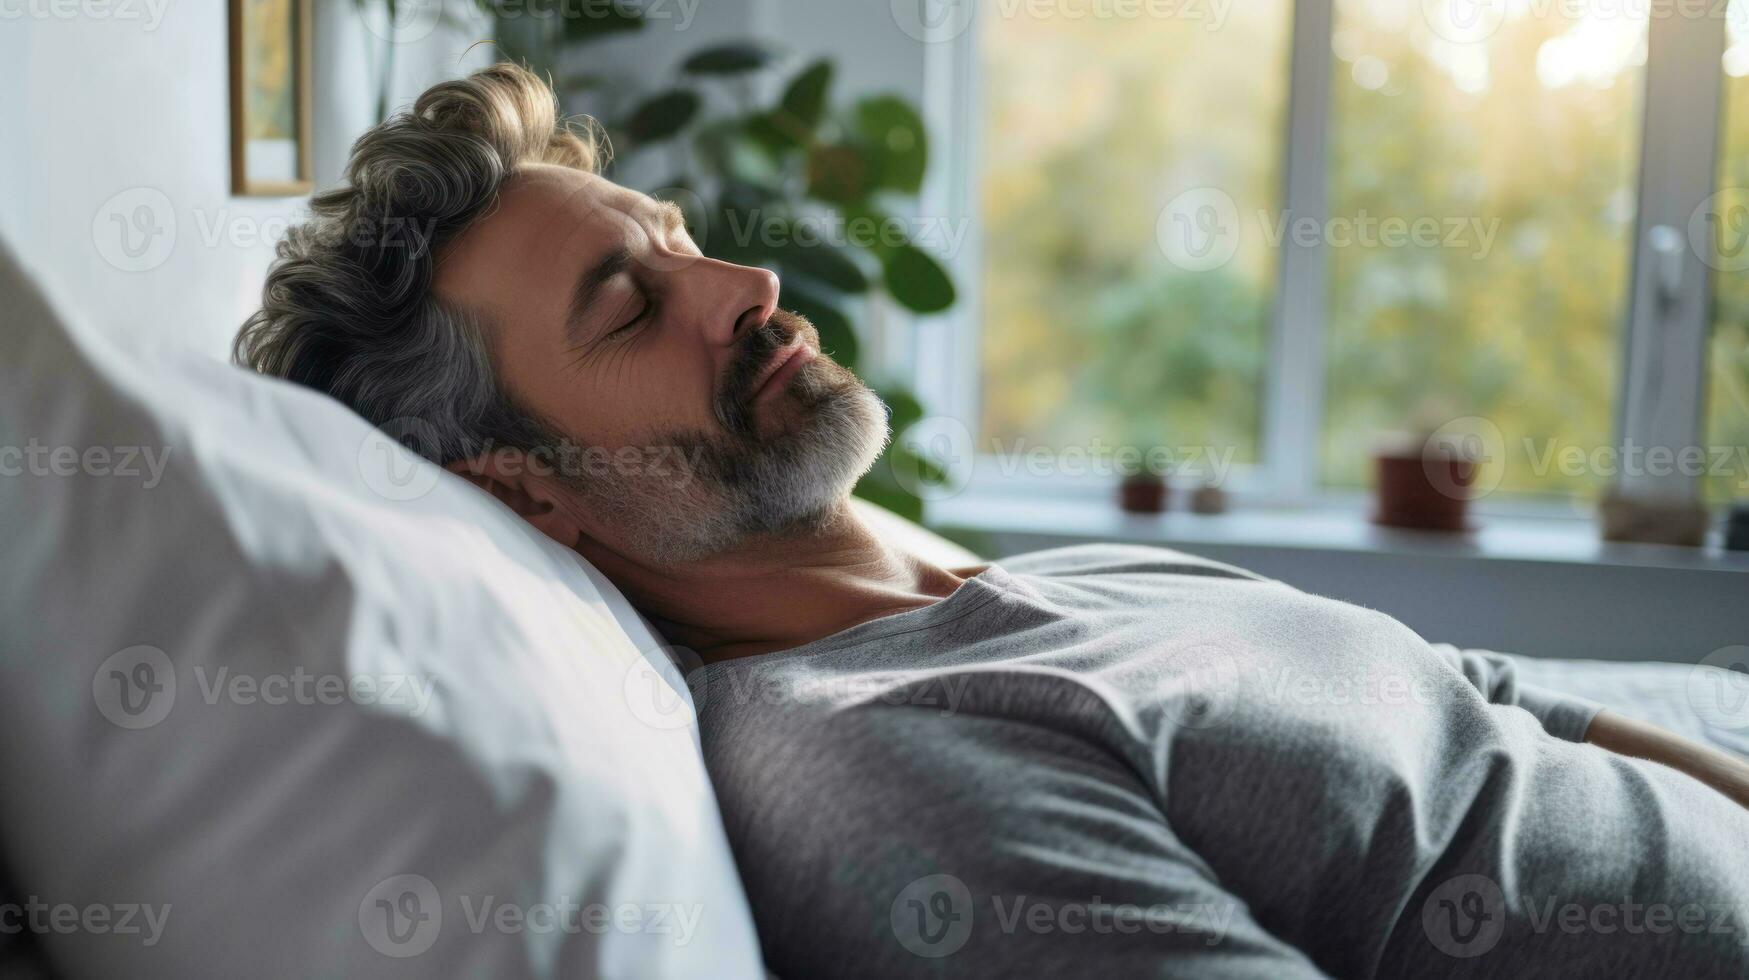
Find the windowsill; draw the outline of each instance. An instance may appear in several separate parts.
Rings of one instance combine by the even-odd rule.
[[[1558,563],[1616,567],[1709,570],[1749,574],[1749,552],[1723,551],[1715,533],[1705,548],[1602,542],[1595,522],[1586,519],[1484,515],[1474,518],[1477,529],[1463,533],[1422,532],[1382,527],[1369,522],[1363,509],[1238,509],[1216,516],[1177,511],[1156,515],[1131,515],[1105,501],[1041,496],[965,493],[928,504],[927,519],[931,526],[1019,536],[1040,547],[1092,540],[1154,544],[1195,550],[1198,546],[1226,549],[1299,550],[1532,563]]]

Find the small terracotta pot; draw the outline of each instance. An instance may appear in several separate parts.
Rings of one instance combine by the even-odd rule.
[[[1377,494],[1377,508],[1374,523],[1395,527],[1452,532],[1468,530],[1467,507],[1477,469],[1474,461],[1430,449],[1426,452],[1401,453],[1381,452],[1374,456]]]
[[[1119,505],[1125,512],[1150,514],[1163,512],[1166,508],[1167,486],[1165,479],[1157,474],[1142,472],[1124,477],[1119,488]]]

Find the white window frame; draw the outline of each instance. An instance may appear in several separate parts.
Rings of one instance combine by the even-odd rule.
[[[1679,15],[1678,0],[1654,0],[1644,84],[1637,214],[1625,309],[1616,403],[1616,445],[1700,446],[1704,427],[1704,373],[1712,304],[1710,264],[1688,246],[1668,254],[1671,230],[1687,245],[1688,223],[1698,206],[1714,193],[1724,77],[1720,66],[1727,34],[1724,17]],[[927,45],[923,110],[930,133],[956,135],[936,142],[941,154],[922,192],[924,213],[966,216],[971,229],[958,253],[946,258],[961,294],[953,310],[914,323],[910,379],[938,434],[948,430],[968,452],[949,455],[953,494],[1083,498],[1110,490],[1109,478],[1004,474],[994,456],[973,450],[981,412],[982,248],[977,180],[980,125],[979,23],[948,41]],[[1282,244],[1263,390],[1261,464],[1232,469],[1225,486],[1242,506],[1356,509],[1365,494],[1322,488],[1319,481],[1328,279],[1327,253],[1321,247],[1296,247],[1289,239]],[[1328,134],[1331,118],[1335,0],[1295,0],[1283,173],[1283,207],[1288,216],[1323,221],[1328,209]],[[1497,494],[1478,502],[1480,512],[1583,518],[1568,502]],[[1698,493],[1694,479],[1678,475],[1622,481],[1623,490],[1639,496],[1691,499]]]

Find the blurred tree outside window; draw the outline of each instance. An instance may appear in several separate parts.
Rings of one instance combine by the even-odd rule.
[[[1649,33],[1648,4],[1464,3],[1494,17],[1476,37],[1440,30],[1441,0],[1335,0],[1325,158],[1328,218],[1311,233],[1325,243],[1321,365],[1271,365],[1271,339],[1284,237],[1294,232],[1282,200],[1285,165],[1299,150],[1286,144],[1295,6],[1291,0],[1234,3],[1220,24],[1186,4],[1172,17],[1030,17],[993,4],[981,11],[977,39],[981,91],[977,189],[982,217],[980,453],[1011,448],[1138,444],[1230,449],[1234,464],[1264,464],[1266,390],[1274,371],[1322,371],[1322,411],[1315,448],[1318,485],[1332,490],[1365,488],[1381,435],[1427,432],[1455,418],[1481,417],[1498,429],[1506,455],[1499,491],[1584,502],[1607,490],[1609,475],[1549,464],[1550,452],[1608,449],[1617,437],[1634,253]],[[1749,447],[1749,157],[1749,0],[1730,0],[1722,125],[1715,284],[1703,443]],[[1712,500],[1746,496],[1742,466],[1705,483]],[[1225,249],[1199,264],[1198,236]]]
[[[1723,60],[1724,100],[1718,180],[1719,195],[1711,209],[1715,219],[1713,271],[1714,300],[1711,340],[1708,353],[1706,436],[1709,445],[1734,449],[1749,446],[1749,1],[1731,0],[1727,17],[1728,45]],[[1742,486],[1745,475],[1741,463],[1724,473],[1710,475],[1706,482],[1707,495],[1716,502],[1749,496],[1749,489]]]

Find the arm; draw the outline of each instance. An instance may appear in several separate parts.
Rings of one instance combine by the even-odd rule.
[[[1469,679],[1491,703],[1518,705],[1532,712],[1550,733],[1574,741],[1583,741],[1616,753],[1662,764],[1691,776],[1745,807],[1749,807],[1749,763],[1651,724],[1626,717],[1594,702],[1518,682],[1514,664],[1505,655],[1483,650],[1463,650],[1447,644],[1432,644],[1432,648]]]
[[[1685,738],[1653,725],[1604,709],[1596,715],[1585,734],[1585,741],[1621,755],[1647,760],[1676,769],[1706,784],[1744,807],[1749,807],[1749,764],[1720,751]]]
[[[1520,707],[1531,713],[1549,734],[1573,742],[1582,742],[1589,725],[1603,706],[1590,700],[1520,682],[1515,664],[1509,656],[1487,650],[1460,649],[1449,644],[1430,644],[1431,649],[1461,674],[1491,703]]]

